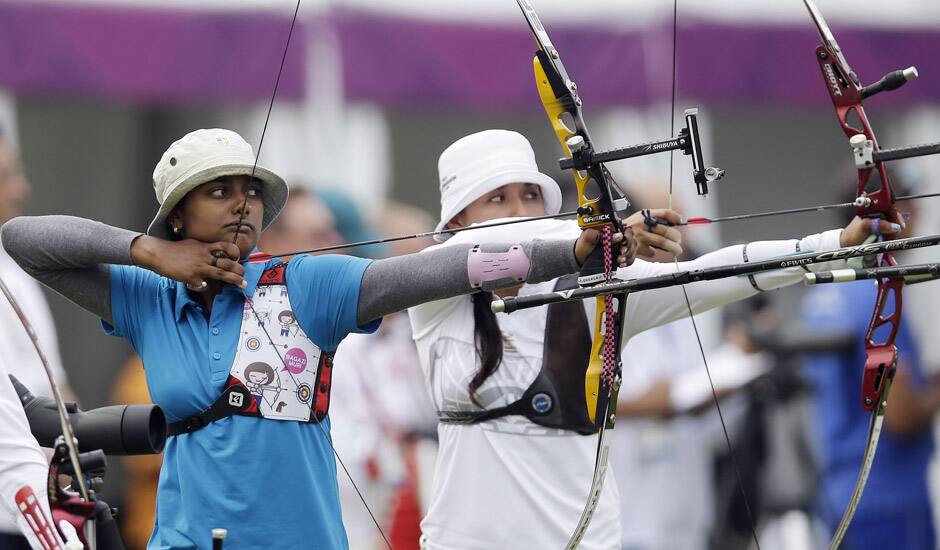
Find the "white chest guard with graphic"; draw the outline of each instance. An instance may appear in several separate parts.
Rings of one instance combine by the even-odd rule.
[[[256,416],[274,420],[288,420],[304,422],[319,422],[326,416],[329,404],[332,364],[332,353],[325,353],[308,338],[298,323],[292,309],[284,274],[288,264],[280,264],[270,268],[263,273],[252,297],[246,298],[235,358],[223,393],[209,408],[199,414],[169,426],[170,435],[192,432],[211,422],[234,414]]]

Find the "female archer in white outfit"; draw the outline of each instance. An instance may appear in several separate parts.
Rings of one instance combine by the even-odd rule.
[[[409,310],[419,356],[439,418],[439,450],[428,514],[422,522],[422,550],[563,549],[578,522],[591,486],[598,439],[592,423],[585,422],[576,414],[585,409],[583,386],[564,384],[566,375],[582,379],[592,340],[587,320],[594,317],[594,301],[563,303],[506,314],[493,314],[488,306],[493,296],[483,284],[484,292],[421,304]],[[442,193],[440,229],[512,217],[531,217],[560,212],[562,194],[556,182],[538,171],[530,144],[520,133],[490,130],[461,138],[442,153],[438,166]],[[807,250],[822,251],[862,243],[870,225],[856,219],[844,230],[833,230],[796,240],[766,241],[726,247],[678,266],[683,270],[754,261]],[[693,311],[700,312],[802,280],[803,270],[796,268],[696,284],[687,287]],[[623,344],[634,334],[688,315],[681,289],[673,287],[633,294],[626,302]],[[426,250],[520,239],[569,239],[580,231],[574,221],[542,220],[439,237],[444,243]],[[620,548],[619,504],[616,483],[608,479],[590,525],[579,547],[585,550],[612,550]],[[658,224],[651,233],[638,214],[625,221],[635,231],[639,256],[650,255],[650,246],[680,253],[678,231]],[[631,279],[675,272],[676,265],[638,261],[617,271],[617,278]],[[543,293],[573,283],[565,278],[496,291],[499,296]],[[678,213],[660,209],[652,215],[674,223],[680,220]],[[899,230],[882,221],[884,234]],[[815,270],[832,269],[833,263],[815,265]]]

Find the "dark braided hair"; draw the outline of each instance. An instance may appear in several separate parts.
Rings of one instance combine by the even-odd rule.
[[[480,360],[480,368],[473,377],[468,386],[471,401],[476,405],[483,408],[477,398],[477,391],[487,378],[497,370],[503,359],[503,350],[502,335],[495,315],[491,310],[490,305],[493,299],[493,294],[489,292],[479,292],[472,296],[476,353]]]

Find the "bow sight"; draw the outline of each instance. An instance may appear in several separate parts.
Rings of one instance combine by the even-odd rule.
[[[581,111],[582,102],[577,85],[569,76],[558,53],[529,0],[517,0],[538,46],[534,63],[537,89],[556,136],[569,157],[561,159],[559,164],[562,169],[573,169],[579,197],[578,219],[580,227],[586,228],[612,224],[618,231],[623,228],[615,212],[626,206],[626,200],[613,198],[613,188],[623,195],[606,168],[604,162],[678,150],[693,158],[693,176],[698,194],[703,196],[708,193],[708,183],[716,181],[724,175],[724,170],[704,165],[696,109],[685,110],[685,126],[676,137],[602,152],[595,151]],[[588,193],[587,186],[592,182],[598,186],[597,193]]]
[[[561,169],[571,169],[584,170],[595,164],[676,150],[681,150],[683,154],[692,156],[693,178],[696,184],[698,195],[703,196],[708,195],[708,184],[723,178],[725,170],[715,167],[704,167],[704,163],[697,117],[698,108],[690,108],[685,111],[685,125],[676,137],[660,141],[656,141],[625,147],[603,152],[595,152],[586,144],[581,136],[573,136],[566,141],[572,157],[559,159]]]

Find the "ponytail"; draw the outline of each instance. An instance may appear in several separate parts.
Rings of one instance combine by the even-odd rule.
[[[483,408],[477,398],[477,391],[487,378],[497,370],[503,359],[503,351],[502,335],[495,315],[491,310],[490,305],[493,299],[493,294],[489,292],[478,292],[472,296],[474,324],[474,336],[476,353],[480,361],[480,368],[470,382],[468,388],[471,401],[477,406]]]

